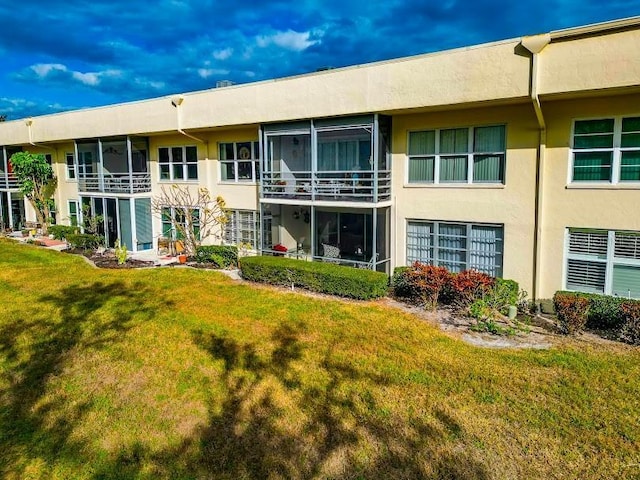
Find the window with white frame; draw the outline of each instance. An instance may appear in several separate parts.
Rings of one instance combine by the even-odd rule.
[[[606,182],[614,184],[629,182],[640,182],[640,117],[617,117],[589,120],[575,120],[573,128],[571,182]]]
[[[259,212],[248,210],[232,210],[228,212],[229,214],[229,219],[225,226],[224,241],[228,244],[238,245],[242,243],[251,245],[251,249],[257,249],[260,243],[259,241],[260,229]]]
[[[191,231],[190,222],[193,224],[193,232],[198,239],[200,232],[199,213],[199,209],[190,209],[179,207],[163,207],[161,213],[162,231],[162,235],[173,240],[182,240],[185,232]]]
[[[258,142],[234,142],[230,143],[219,143],[219,157],[221,173],[220,176],[221,181],[228,182],[256,182],[259,177],[259,146]]]
[[[74,155],[73,153],[67,153],[65,154],[66,164],[66,176],[67,180],[75,180],[76,178],[76,169]]]
[[[159,156],[160,180],[198,180],[198,155],[196,146],[179,146],[177,147],[159,147]]]
[[[502,277],[502,270],[504,238],[502,225],[431,221],[420,221],[416,220],[407,222],[407,264],[417,261],[432,265],[443,266],[453,272],[474,269],[495,277]]]
[[[504,183],[504,175],[506,151],[505,142],[505,125],[432,130],[409,132],[408,145],[408,182],[413,184],[484,183]]]
[[[570,228],[568,232],[566,259],[566,276],[565,289],[570,290],[606,294],[634,298],[640,298],[640,232],[584,229]]]
[[[70,226],[76,226],[80,225],[80,220],[79,216],[80,212],[79,202],[76,200],[69,200],[68,203],[69,218],[69,222]]]

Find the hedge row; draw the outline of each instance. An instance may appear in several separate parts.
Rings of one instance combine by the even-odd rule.
[[[195,254],[195,261],[201,263],[214,263],[220,268],[236,267],[238,264],[238,250],[237,246],[219,245],[208,245],[204,246],[197,246]]]
[[[54,238],[60,240],[66,240],[69,235],[80,234],[80,228],[76,226],[56,225],[50,225],[48,229],[49,234],[53,235]]]
[[[240,267],[243,278],[251,281],[291,287],[292,285],[317,292],[357,299],[371,299],[386,296],[388,288],[388,278],[385,273],[333,264],[300,260],[269,256],[255,256],[240,259]]]
[[[620,339],[631,344],[640,344],[640,301],[618,297],[562,291],[557,291],[553,299],[554,305],[561,329],[565,333],[577,333],[583,330],[585,326],[618,330]]]

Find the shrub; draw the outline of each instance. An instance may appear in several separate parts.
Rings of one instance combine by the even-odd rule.
[[[554,305],[557,315],[561,331],[566,334],[573,334],[581,332],[586,325],[589,308],[589,299],[574,293],[564,292],[556,292],[553,299]]]
[[[508,315],[508,307],[512,305],[517,306],[520,299],[519,285],[516,281],[499,278],[495,278],[493,286],[485,296],[487,304],[493,309],[504,315]],[[523,295],[527,295],[524,291]]]
[[[423,264],[419,262],[416,262],[403,273],[404,277],[405,287],[412,293],[411,297],[414,301],[418,301],[427,308],[433,309],[437,306],[440,295],[451,280],[451,273],[444,267]]]
[[[567,292],[561,291],[560,293],[565,293],[582,297],[589,300],[589,310],[587,320],[587,326],[591,328],[604,329],[616,329],[622,327],[624,320],[621,308],[622,304],[633,300],[628,300],[624,298],[606,295],[575,292]]]
[[[411,267],[405,266],[395,267],[391,280],[391,286],[393,291],[393,295],[400,298],[404,298],[408,299],[414,296],[415,294],[411,288],[411,286],[407,280],[406,273]]]
[[[449,285],[452,303],[460,307],[466,308],[473,302],[478,299],[482,299],[493,290],[495,279],[486,274],[473,270],[465,270],[452,276]]]
[[[238,264],[238,247],[231,245],[209,245],[205,246],[199,246],[196,248],[195,257],[196,262],[203,263],[214,263],[220,268],[236,267]]]
[[[620,333],[620,339],[625,342],[635,345],[640,345],[640,302],[628,300],[623,303],[622,304],[620,309],[622,314],[623,324]]]
[[[296,286],[313,291],[357,299],[367,299],[378,298],[386,295],[388,288],[388,278],[385,273],[337,265],[328,263],[314,262],[270,256],[258,256],[240,258],[240,266],[243,278],[258,282],[291,287]]]
[[[104,237],[99,235],[87,234],[69,234],[66,239],[72,248],[86,250],[96,249],[104,244]]]
[[[115,244],[114,251],[115,256],[117,260],[118,265],[122,265],[126,263],[127,259],[127,249],[126,245],[121,244],[119,239],[117,239]]]
[[[53,225],[48,228],[48,232],[53,235],[54,239],[63,240],[67,239],[67,236],[77,234],[79,233],[79,227],[75,226]]]

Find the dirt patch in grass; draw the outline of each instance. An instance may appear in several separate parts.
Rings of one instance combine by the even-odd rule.
[[[64,253],[79,255],[89,260],[95,267],[110,269],[125,269],[146,268],[155,266],[153,261],[145,261],[128,258],[124,264],[119,264],[114,253],[110,252],[100,253],[79,249],[65,249]]]

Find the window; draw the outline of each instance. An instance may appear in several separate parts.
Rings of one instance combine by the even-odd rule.
[[[466,269],[474,269],[488,274],[495,277],[500,277],[502,273],[503,241],[503,227],[499,225],[493,225],[423,221],[409,221],[407,225],[407,263],[420,262],[445,267],[453,272],[459,272]]]
[[[408,183],[425,183],[429,184],[448,183],[504,183],[504,168],[506,151],[505,144],[505,125],[421,131],[409,133],[408,162]]]
[[[640,232],[573,229],[569,229],[568,234],[566,273],[566,289],[585,292],[590,292],[636,298],[640,298]]]
[[[180,147],[163,147],[159,148],[159,156],[160,180],[197,180],[198,176],[198,159],[196,146],[182,146]]]
[[[66,170],[67,180],[75,180],[76,178],[76,169],[74,155],[73,153],[67,153],[65,154],[66,162]]]
[[[69,200],[68,204],[69,218],[69,222],[70,226],[79,226],[79,202],[75,200]]]
[[[190,231],[189,224],[189,216],[193,224],[193,232],[198,239],[200,233],[199,214],[199,210],[195,209],[189,209],[178,207],[163,207],[161,216],[162,228],[162,235],[173,240],[180,240],[184,238],[184,231]],[[186,214],[188,209],[189,215]]]
[[[259,177],[259,147],[258,142],[240,142],[236,143],[219,143],[220,156],[219,154],[221,173],[220,177],[222,181],[229,182],[255,182]]]
[[[229,220],[225,227],[224,239],[225,243],[237,245],[242,243],[251,245],[251,248],[257,249],[259,244],[259,234],[260,230],[259,213],[256,211],[233,210],[229,212]]]
[[[633,117],[621,118],[612,118],[589,120],[577,120],[574,124],[572,150],[572,161],[571,182],[606,182],[616,184],[626,182],[640,182],[640,117]]]

